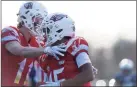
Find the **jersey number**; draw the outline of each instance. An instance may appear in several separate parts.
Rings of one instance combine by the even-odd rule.
[[[59,81],[58,74],[59,74],[63,72],[64,68],[64,67],[56,70],[53,70],[53,73],[51,71],[49,77],[48,76],[48,81],[51,82],[53,82],[52,75],[53,74],[54,80],[55,82],[59,82],[57,81],[61,82],[65,80],[66,79],[60,79]]]
[[[23,61],[19,63],[20,66],[17,73],[16,77],[14,81],[14,83],[19,84],[19,82],[20,80],[25,67],[26,61],[26,59],[23,60]],[[29,78],[29,74],[31,70],[31,69],[33,66],[33,61],[31,64],[27,66],[27,71],[28,69],[26,79],[24,83],[25,86],[28,82]],[[39,81],[42,81],[42,78],[39,77]],[[41,71],[42,71],[41,67],[40,70]],[[36,60],[35,62],[37,62]],[[44,75],[45,75],[45,74],[44,73]]]

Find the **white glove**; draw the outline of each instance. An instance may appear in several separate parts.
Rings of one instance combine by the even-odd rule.
[[[46,84],[42,85],[39,86],[41,87],[60,87],[60,85],[61,87],[60,82],[46,82]]]
[[[66,47],[65,45],[62,46],[49,46],[45,47],[44,52],[45,53],[49,55],[50,55],[54,56],[58,61],[59,59],[60,58],[56,55],[63,56],[64,56],[64,54],[60,52],[66,52],[65,46]]]
[[[96,74],[98,73],[98,69],[93,66],[92,65],[93,73]]]

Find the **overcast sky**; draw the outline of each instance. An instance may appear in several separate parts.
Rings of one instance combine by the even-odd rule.
[[[45,5],[48,10],[49,13],[58,12],[66,13],[67,14],[74,19],[74,20],[76,24],[76,34],[84,37],[91,43],[95,46],[98,47],[103,46],[107,46],[111,44],[120,36],[123,38],[134,40],[136,39],[136,1],[39,1],[41,2]],[[21,4],[25,2],[22,1],[2,1],[2,28],[9,25],[16,25],[17,23],[17,17],[16,15],[18,11]]]

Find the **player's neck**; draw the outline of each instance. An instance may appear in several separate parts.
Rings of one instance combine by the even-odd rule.
[[[21,28],[20,29],[21,32],[25,38],[26,41],[29,42],[31,38],[31,35],[28,30],[23,27]]]

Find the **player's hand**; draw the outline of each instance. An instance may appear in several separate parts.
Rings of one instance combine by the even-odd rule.
[[[60,82],[45,82],[47,83],[39,86],[42,87],[60,87],[60,85],[61,87]]]
[[[93,72],[94,74],[98,74],[98,69],[93,66],[92,65]]]
[[[49,46],[45,47],[44,52],[45,53],[49,55],[50,55],[54,56],[58,61],[59,59],[60,58],[56,55],[63,56],[64,56],[63,52],[66,52],[65,47],[67,46],[64,45],[62,46]]]

